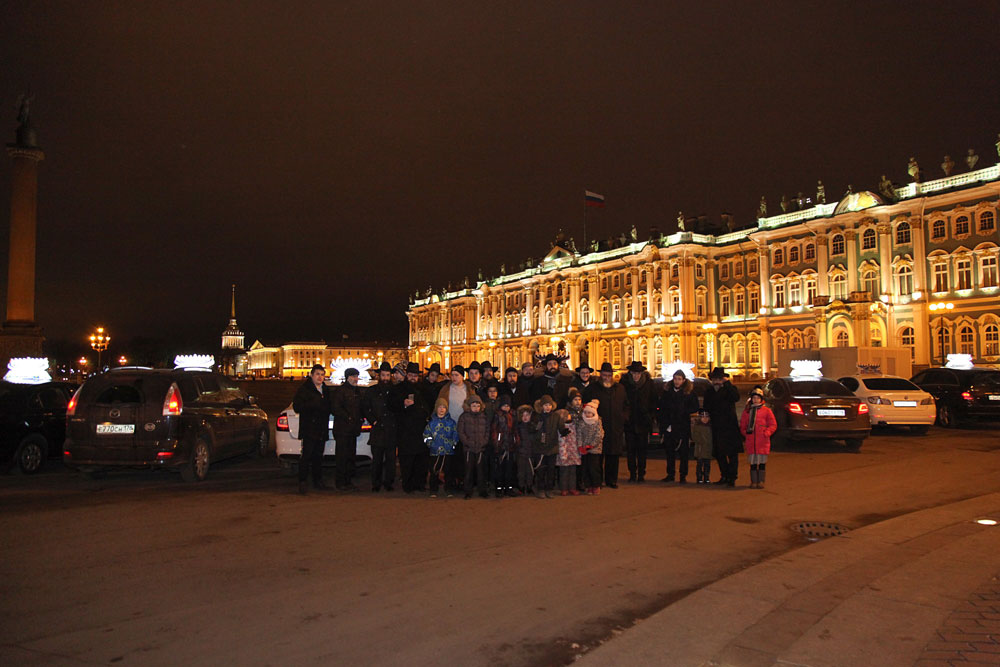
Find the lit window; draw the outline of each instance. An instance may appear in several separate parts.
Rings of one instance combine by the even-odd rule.
[[[911,242],[911,229],[909,223],[904,221],[905,222],[900,222],[896,229],[896,245],[909,245]]]
[[[760,346],[759,341],[753,340],[750,343],[750,364],[755,365],[760,363]]]
[[[934,292],[945,292],[949,290],[948,279],[948,268],[946,264],[942,262],[940,262],[933,265],[933,278]]]
[[[956,261],[956,288],[960,290],[967,290],[972,288],[972,272],[970,259],[961,259]]]
[[[729,280],[729,265],[728,261],[724,262],[721,262],[719,266],[720,280]]]
[[[945,238],[946,232],[946,225],[944,220],[939,219],[932,223],[932,229],[931,238],[934,240],[940,240]]]
[[[881,329],[877,326],[871,328],[870,337],[872,347],[882,347],[882,336]]]
[[[959,216],[955,222],[955,232],[956,236],[968,235],[970,232],[970,224],[968,216]]]
[[[935,351],[935,356],[941,357],[943,360],[945,354],[952,351],[951,348],[951,333],[947,326],[938,325],[937,334],[935,341],[936,348]]]
[[[972,327],[968,326],[964,326],[959,329],[959,353],[973,355],[975,354],[974,346],[974,333]]]
[[[897,292],[901,295],[908,295],[912,293],[913,289],[913,273],[911,267],[907,265],[902,265],[898,267],[896,276],[898,288]]]
[[[776,283],[774,286],[774,308],[785,308],[785,287],[783,283]]]
[[[981,283],[982,287],[996,287],[998,283],[997,255],[981,257],[982,278]]]
[[[984,355],[989,356],[996,356],[1000,355],[1000,328],[995,324],[988,324],[983,328],[984,346]]]
[[[752,276],[757,275],[759,270],[759,266],[757,258],[750,258],[748,266],[748,273]]]
[[[784,253],[783,249],[779,248],[774,251],[774,262],[775,266],[784,264]]]
[[[870,293],[873,297],[878,295],[880,291],[879,276],[877,272],[873,270],[866,270],[862,276],[862,289]]]
[[[981,214],[979,218],[979,232],[992,232],[995,228],[995,218],[994,213],[990,211],[986,211]]]
[[[841,255],[845,253],[845,237],[841,234],[837,234],[833,236],[831,244],[831,251],[833,255]]]
[[[911,356],[911,361],[915,355],[915,338],[914,329],[911,327],[904,327],[901,331],[900,336],[900,340],[903,347],[909,348]]]
[[[870,228],[862,234],[862,250],[871,250],[876,248],[876,243],[877,239],[875,230]]]
[[[807,243],[805,247],[804,252],[804,257],[805,261],[813,261],[815,258],[815,245],[811,243]]]
[[[800,305],[801,293],[801,285],[799,280],[792,280],[789,285],[789,290],[788,297],[790,305],[795,306]]]
[[[800,260],[800,253],[799,246],[796,245],[789,248],[789,263],[794,264],[798,263]]]
[[[849,335],[845,329],[838,329],[835,335],[835,346],[840,348],[849,347],[850,345]]]
[[[847,283],[846,276],[842,274],[837,274],[830,277],[830,289],[832,298],[843,300],[847,298]]]
[[[817,295],[817,285],[816,281],[811,279],[806,281],[806,303],[809,304],[813,303]]]

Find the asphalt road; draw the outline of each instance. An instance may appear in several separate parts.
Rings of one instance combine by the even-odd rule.
[[[597,497],[487,500],[419,496],[321,493],[298,496],[295,481],[282,476],[274,459],[240,459],[214,465],[205,484],[185,485],[173,474],[118,470],[99,480],[87,480],[57,465],[34,477],[0,476],[0,662],[7,664],[141,663],[146,664],[298,664],[302,663],[516,665],[561,665],[675,600],[736,570],[807,544],[789,525],[804,520],[832,521],[854,528],[919,509],[995,491],[1000,470],[1000,424],[956,431],[935,429],[923,438],[900,432],[877,433],[855,454],[838,445],[810,444],[771,456],[766,490],[626,483]],[[653,460],[648,478],[663,476],[663,460]]]

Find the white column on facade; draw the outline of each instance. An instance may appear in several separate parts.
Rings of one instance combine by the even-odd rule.
[[[648,263],[643,266],[644,277],[645,277],[647,308],[646,306],[647,317],[651,320],[655,320],[656,314],[654,311],[654,297],[655,289],[653,265]]]
[[[770,266],[770,252],[765,247],[758,250],[760,290],[760,300],[762,308],[767,308],[771,306]]]
[[[596,274],[590,274],[586,276],[586,281],[588,286],[589,314],[590,323],[600,323],[599,290],[599,279]],[[589,353],[593,354],[595,350],[591,349]],[[590,366],[594,365],[591,361]]]
[[[890,224],[886,223],[879,223],[877,226],[881,281],[881,290],[883,294],[890,295],[890,300],[895,301],[893,297],[896,292],[891,270],[891,245],[892,237]],[[887,337],[892,336],[892,332],[888,331]]]
[[[658,263],[661,268],[661,310],[660,315],[666,315],[669,311],[669,298],[670,275],[671,271],[669,261],[663,260]]]
[[[546,288],[544,284],[538,287],[538,316],[536,330],[544,330],[546,299]]]
[[[581,288],[579,276],[572,276],[569,281],[569,300],[570,304],[569,311],[569,323],[574,329],[578,328],[581,320],[580,313]]]
[[[706,300],[706,319],[709,320],[714,318],[716,314],[716,273],[718,269],[718,261],[709,258],[706,262],[707,289]]]
[[[632,311],[632,320],[638,320],[639,309],[639,269],[636,265],[629,268],[629,272],[631,276],[631,289]]]
[[[829,253],[828,236],[824,234],[820,234],[815,237],[817,256],[817,290],[819,295],[830,296],[829,285]]]
[[[483,301],[482,297],[477,297],[476,302],[476,306],[475,335],[477,338],[483,335],[482,327],[483,305]]]
[[[849,229],[844,232],[847,252],[847,269],[848,291],[850,293],[858,290],[858,254],[856,236],[857,238],[856,230]]]
[[[929,291],[927,280],[926,243],[924,233],[924,225],[922,219],[912,219],[909,221],[911,229],[911,240],[913,244],[913,287],[914,291],[921,291],[925,293]]]
[[[534,334],[533,314],[534,298],[534,288],[530,285],[524,288],[525,298],[525,310],[527,318],[527,328],[521,332],[525,337],[529,337]]]

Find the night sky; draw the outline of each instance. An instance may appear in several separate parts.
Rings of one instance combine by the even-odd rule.
[[[740,227],[751,223],[762,193],[776,212],[781,194],[813,193],[820,178],[835,201],[847,187],[875,189],[880,174],[905,183],[907,159],[914,154],[929,177],[937,177],[946,152],[963,168],[967,148],[977,149],[981,168],[997,161],[1000,2],[696,2],[365,2],[152,2],[4,3],[0,48],[0,137],[13,140],[18,95],[30,86],[35,98],[31,114],[46,156],[40,171],[37,319],[50,339],[80,339],[96,324],[105,324],[120,341],[147,336],[212,350],[228,317],[230,282],[238,283],[238,318],[248,342],[351,337],[406,340],[407,296],[420,289],[541,257],[560,228],[581,240],[584,188],[606,195],[607,206],[590,217],[590,235],[614,236],[633,226],[672,231],[679,209],[687,215],[733,213]],[[4,157],[0,171],[3,222],[0,256],[6,258],[10,161]]]

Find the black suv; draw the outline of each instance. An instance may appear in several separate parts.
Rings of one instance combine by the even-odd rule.
[[[120,368],[88,379],[73,397],[67,409],[67,435],[64,447],[64,461],[86,473],[109,466],[151,467],[178,470],[186,481],[202,481],[206,476],[211,462],[242,454],[261,455],[268,451],[269,434],[267,414],[230,379],[218,373],[200,369],[157,370],[142,368]]]
[[[47,382],[40,384],[22,384],[0,381],[0,465],[7,466],[14,464],[24,473],[31,474],[39,471],[48,457],[61,455],[65,432],[67,404],[77,385],[69,383]]]
[[[928,369],[915,374],[911,381],[934,397],[937,405],[937,422],[942,427],[957,428],[964,421],[970,418],[981,417],[996,419],[1000,417],[1000,371],[988,368],[968,368],[958,369],[941,367]]]

